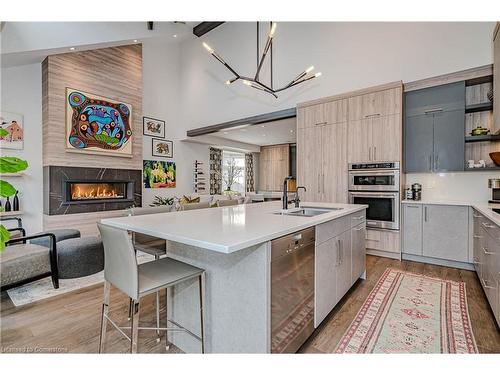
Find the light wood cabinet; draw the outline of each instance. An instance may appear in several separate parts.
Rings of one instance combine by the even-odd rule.
[[[347,187],[348,183],[347,168],[347,123],[341,123],[315,126],[311,128],[299,129],[297,136],[297,173],[298,185],[305,186],[307,190],[304,194],[303,200],[317,202],[328,202],[347,203]]]
[[[259,162],[259,190],[270,191],[281,191],[283,182],[285,177],[289,176],[289,144],[281,145],[265,146],[261,147],[261,150]]]
[[[368,93],[363,95],[360,95],[349,98],[349,121],[357,120],[376,117],[382,117],[394,114],[402,114],[402,86],[390,89]]]
[[[370,162],[399,161],[401,158],[402,130],[400,113],[386,116],[379,116],[358,120],[350,121],[348,128],[348,159],[349,163],[364,162]]]
[[[321,125],[334,124],[347,121],[347,99],[342,99],[313,105],[299,108],[297,117],[298,117],[297,125],[299,129],[309,128]]]
[[[319,325],[335,306],[339,299],[337,297],[337,279],[335,271],[338,257],[338,243],[334,237],[322,243],[315,246],[315,254],[315,328]]]
[[[400,245],[400,231],[369,229],[366,232],[366,246],[367,250],[371,250],[380,251],[399,254],[401,246]]]

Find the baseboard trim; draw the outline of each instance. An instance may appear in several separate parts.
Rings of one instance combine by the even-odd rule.
[[[473,264],[455,261],[441,259],[422,256],[407,254],[402,253],[402,259],[412,261],[442,266],[467,270],[474,271],[474,266]]]
[[[372,249],[366,249],[366,254],[368,255],[372,255],[376,256],[389,258],[399,260],[401,260],[401,255],[400,253],[396,253],[378,250]]]

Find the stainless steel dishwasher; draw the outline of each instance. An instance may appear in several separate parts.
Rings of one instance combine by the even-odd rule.
[[[314,330],[314,281],[315,227],[285,236],[272,241],[271,258],[271,353],[295,353],[311,334]]]

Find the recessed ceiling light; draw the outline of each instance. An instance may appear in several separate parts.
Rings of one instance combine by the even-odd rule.
[[[72,51],[76,50],[75,49],[75,47],[70,47],[69,49]]]
[[[266,135],[267,134],[263,134],[264,138]]]
[[[295,131],[292,129],[290,129],[290,133],[293,133]]]
[[[173,38],[177,38],[177,34],[173,34]]]
[[[265,125],[261,125],[262,128],[265,128]]]
[[[134,39],[133,42],[136,43],[139,41],[136,39]]]

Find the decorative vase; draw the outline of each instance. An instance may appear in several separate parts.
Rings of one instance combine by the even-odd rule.
[[[17,190],[13,199],[13,211],[19,211],[19,203],[18,192]]]
[[[8,196],[5,204],[5,212],[9,212],[12,211],[11,203],[10,202],[9,198]]]

